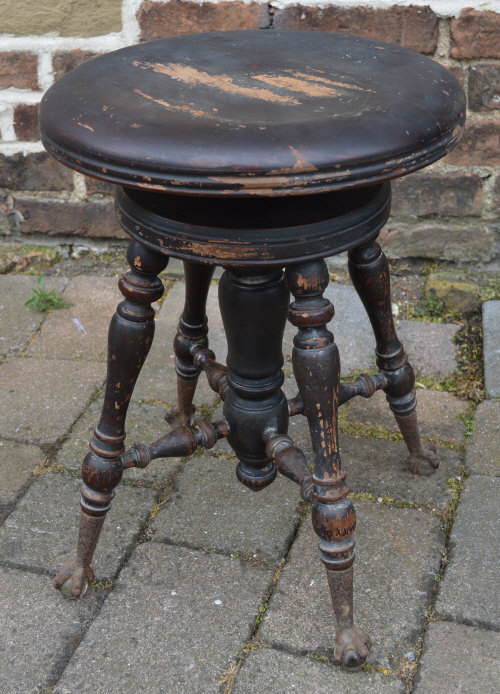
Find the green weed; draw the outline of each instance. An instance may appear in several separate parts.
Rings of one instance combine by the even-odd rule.
[[[65,301],[63,297],[52,291],[47,291],[40,288],[41,283],[44,278],[42,274],[38,280],[32,294],[24,304],[36,311],[44,312],[57,309],[67,308],[73,306],[73,304]]]
[[[443,312],[444,303],[442,299],[441,300],[432,289],[428,294],[428,295],[419,301],[416,306],[414,312],[415,317],[420,318],[425,320],[436,321],[440,318]]]
[[[465,425],[464,437],[470,437],[472,433],[474,425],[475,412],[477,407],[477,403],[473,402],[469,402],[468,408],[466,411],[459,414],[458,417]]]

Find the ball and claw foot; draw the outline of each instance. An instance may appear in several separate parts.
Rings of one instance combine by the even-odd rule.
[[[440,462],[434,444],[424,443],[421,448],[421,452],[411,454],[408,460],[408,465],[411,472],[415,474],[424,475],[431,475],[438,467]]]
[[[165,412],[164,419],[174,428],[179,426],[183,426],[190,425],[192,421],[194,415],[196,411],[196,407],[193,405],[191,405],[191,413],[189,417],[176,406],[170,409]]]
[[[95,578],[94,570],[90,566],[86,567],[81,564],[78,559],[72,559],[63,566],[54,579],[54,585],[56,589],[60,590],[65,597],[73,598],[77,598],[81,596],[86,592],[88,585],[94,582]]]
[[[372,644],[370,637],[357,627],[354,626],[341,629],[337,634],[334,652],[334,660],[337,664],[349,669],[356,669],[362,666],[365,662]]]

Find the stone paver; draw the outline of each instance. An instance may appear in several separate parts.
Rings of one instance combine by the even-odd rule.
[[[271,486],[256,493],[241,484],[236,478],[234,461],[213,457],[208,453],[191,459],[183,468],[177,480],[176,492],[159,511],[152,524],[155,540],[185,544],[226,553],[237,553],[261,557],[275,563],[285,554],[294,534],[300,499],[297,485],[280,475]]]
[[[346,375],[360,369],[371,370],[375,369],[375,341],[370,323],[365,310],[354,288],[349,285],[341,285],[332,281],[324,294],[333,303],[335,310],[335,315],[329,325],[329,329],[333,332],[340,354],[342,375]],[[292,335],[297,331],[294,327]]]
[[[375,343],[371,326],[363,306],[353,286],[331,283],[324,294],[335,306],[335,315],[328,327],[333,332],[340,354],[342,377],[359,370],[368,370],[372,371],[376,368],[374,355]],[[460,327],[458,325],[417,321],[402,320],[398,322],[397,333],[403,343],[410,361],[416,372],[426,376],[432,376],[440,378],[450,375],[456,367],[456,348],[451,339]],[[283,349],[285,357],[292,354],[294,327],[287,325]]]
[[[352,286],[331,282],[324,295],[333,303],[336,313],[328,327],[333,332],[340,354],[342,375],[345,376],[357,370],[373,370],[375,366],[375,339],[365,310],[356,292]],[[287,323],[283,348],[285,357],[292,354],[293,338],[297,331],[295,327]]]
[[[232,694],[294,694],[331,694],[335,692],[348,692],[352,694],[404,694],[405,686],[398,680],[372,671],[346,672],[335,666],[326,664],[319,661],[282,652],[267,648],[261,648],[249,655],[238,674]]]
[[[51,572],[57,571],[64,562],[74,554],[78,530],[80,481],[66,475],[47,473],[34,482],[0,529],[0,560],[8,563]],[[148,516],[155,501],[155,493],[147,489],[135,489],[122,485],[118,489],[111,509],[105,521],[93,562],[98,580],[115,575],[124,556],[136,539],[143,523]]]
[[[95,614],[105,594],[90,588],[84,597],[77,601],[66,600],[55,590],[49,577],[0,566],[0,690],[6,694],[25,694],[42,690],[54,684],[62,666]]]
[[[18,495],[30,480],[34,469],[43,461],[44,455],[42,451],[38,447],[9,441],[0,441],[0,519],[6,516],[9,511],[12,507]]]
[[[68,601],[54,590],[50,576],[75,552],[79,511],[79,471],[103,401],[88,402],[104,381],[108,322],[121,296],[114,279],[93,269],[93,275],[45,278],[41,287],[62,293],[75,306],[45,315],[23,306],[38,278],[25,276],[0,276],[0,358],[8,357],[0,365],[0,565],[0,692],[55,691],[59,694],[147,692],[221,694],[220,673],[239,657],[271,582],[273,564],[285,555],[294,537],[300,506],[299,487],[282,477],[257,495],[236,481],[234,456],[226,441],[182,464],[180,458],[155,461],[145,470],[127,470],[104,526],[93,563],[99,581],[120,574],[99,614],[105,592],[92,587],[80,601]],[[383,392],[370,399],[355,399],[341,410],[341,452],[353,493],[365,492],[386,503],[355,502],[358,516],[355,580],[355,619],[375,640],[369,663],[391,669],[387,676],[372,669],[349,674],[312,656],[333,655],[335,621],[325,573],[309,517],[300,528],[257,635],[272,645],[249,654],[236,678],[233,694],[352,691],[359,694],[404,693],[406,684],[397,678],[399,665],[417,648],[446,542],[438,518],[418,510],[387,505],[388,498],[440,508],[451,500],[447,479],[457,476],[460,454],[442,445],[440,469],[430,477],[413,476],[406,468],[407,451],[403,443],[358,436],[358,426],[398,431]],[[473,476],[467,480],[450,540],[449,561],[434,608],[437,618],[455,621],[430,623],[425,636],[423,656],[415,684],[415,694],[496,691],[499,677],[497,656],[500,621],[496,592],[499,549],[497,529],[500,401],[490,400],[478,406],[473,434],[467,445],[466,462]],[[157,316],[155,341],[132,398],[127,423],[127,444],[151,442],[168,432],[164,406],[177,400],[172,341],[185,298],[182,279],[172,286]],[[339,345],[343,374],[375,369],[373,335],[366,313],[352,286],[332,282],[326,291],[337,312],[330,326]],[[456,366],[455,325],[400,320],[397,331],[419,376],[448,377]],[[468,406],[450,393],[418,389],[421,435],[446,444],[462,443],[465,425],[458,417]],[[489,395],[499,394],[498,316],[499,301],[484,304],[485,376]],[[227,348],[214,284],[210,289],[207,308],[210,344],[221,363],[226,359]],[[210,419],[218,419],[223,408],[201,374],[195,401],[203,412],[216,407]],[[151,520],[151,542],[136,544],[156,500],[156,489],[173,483],[174,491]],[[293,397],[297,390],[289,360],[295,328],[287,324],[284,343],[286,396]],[[297,416],[290,421],[290,435],[313,461],[306,419]],[[67,472],[32,475],[49,446],[61,445],[53,460]],[[249,562],[222,554],[248,556],[261,561]]]
[[[477,409],[475,415],[473,432],[467,447],[466,463],[469,470],[474,474],[493,475],[500,475],[500,400],[488,400],[481,403]]]
[[[456,355],[456,348],[452,341],[452,339],[460,327],[459,325],[418,321],[401,320],[397,329],[397,333],[403,344],[409,360],[417,375],[430,376],[441,378],[451,375],[457,366]]]
[[[430,623],[426,637],[420,669],[416,679],[415,694],[473,694],[496,694],[500,680],[500,667],[498,656],[500,649],[500,634],[469,626],[443,622]]]
[[[468,403],[455,397],[452,393],[432,390],[419,389],[417,391],[417,407],[419,426],[422,436],[442,440],[458,443],[463,440],[465,426],[459,415],[467,411]],[[395,418],[387,402],[385,393],[378,391],[369,399],[357,397],[342,406],[339,412],[343,424],[361,424],[368,427],[381,427],[391,433],[399,431]]]
[[[452,450],[439,447],[440,467],[430,476],[412,475],[407,466],[408,451],[404,443],[381,440],[366,439],[344,436],[340,438],[341,454],[347,473],[347,482],[352,492],[368,492],[376,497],[387,496],[397,500],[436,507],[447,505],[451,500],[451,491],[446,481],[457,474],[459,463],[459,454]]]
[[[339,438],[342,461],[347,473],[347,482],[351,491],[369,493],[376,497],[390,497],[394,500],[441,508],[451,502],[451,490],[447,480],[457,475],[460,462],[460,454],[450,448],[438,447],[440,466],[432,475],[426,476],[414,475],[407,468],[408,451],[404,443],[387,440],[349,436],[341,434]],[[288,434],[296,446],[302,449],[309,463],[313,464],[314,456],[306,417],[297,416],[290,419]],[[227,455],[234,454],[227,441],[221,440],[213,450],[212,455],[222,452]],[[222,407],[219,405],[212,418],[216,419],[222,415]],[[271,489],[276,487],[274,482]]]
[[[370,324],[363,306],[353,287],[331,282],[325,294],[334,304],[336,313],[328,327],[333,331],[340,351],[342,375],[346,376],[356,371],[375,369],[375,342]],[[152,348],[135,389],[134,398],[145,400],[158,400],[168,403],[175,401],[176,388],[174,372],[174,357],[172,345],[178,320],[184,301],[184,283],[178,281],[170,291],[162,306],[157,322],[155,337]],[[459,326],[415,321],[402,321],[398,331],[416,371],[424,375],[440,377],[450,375],[456,366],[455,347],[451,340]],[[225,363],[227,347],[219,310],[216,285],[211,285],[207,305],[210,346],[214,351],[219,362]],[[283,352],[287,369],[291,371],[291,356],[296,328],[287,322],[283,344]],[[207,385],[205,377],[201,375],[195,400],[199,403],[213,403],[215,395]],[[429,360],[429,344],[435,348],[439,343],[439,353],[434,362]]]
[[[73,278],[64,293],[64,300],[74,305],[66,309],[53,311],[45,322],[35,341],[31,344],[27,354],[31,356],[44,357],[50,359],[71,359],[80,358],[93,361],[107,361],[107,338],[109,323],[117,305],[123,298],[117,287],[118,278],[111,278],[85,275]]]
[[[102,405],[102,397],[93,402],[81,418],[77,421],[68,438],[57,455],[55,462],[71,472],[80,473],[83,459],[89,449],[89,442],[99,418]],[[159,406],[131,404],[127,416],[126,428],[127,436],[126,443],[127,447],[137,442],[150,444],[168,432],[171,428],[164,418],[165,409]],[[166,458],[152,461],[148,467],[144,469],[131,468],[124,472],[123,481],[132,482],[166,484],[179,465],[180,458]]]
[[[16,354],[25,348],[31,335],[37,330],[48,315],[24,305],[31,295],[37,283],[38,278],[33,276],[17,276],[5,275],[0,277],[0,323],[1,327],[0,344],[0,354]],[[62,292],[68,283],[67,278],[45,278],[42,282],[41,288],[49,291]]]
[[[374,644],[369,656],[370,663],[397,669],[400,659],[414,648],[424,621],[444,545],[444,538],[437,519],[412,509],[397,509],[377,504],[357,502],[355,506],[358,520],[356,531],[357,543],[355,567],[355,616],[357,624],[371,635]],[[276,647],[333,655],[335,621],[324,568],[319,555],[317,537],[311,527],[310,519],[306,519],[291,550],[287,564],[273,594],[258,635]]]
[[[387,496],[399,501],[406,501],[418,504],[439,507],[448,504],[451,500],[451,493],[448,483],[449,479],[457,475],[460,460],[460,456],[456,451],[442,447],[437,448],[440,459],[440,467],[430,476],[413,475],[407,468],[408,452],[405,443],[386,440],[340,435],[339,439],[342,462],[347,474],[347,482],[351,491],[356,493],[363,492],[370,493],[376,497]],[[293,417],[290,423],[288,433],[296,445],[303,450],[309,462],[313,463],[314,459],[307,421],[304,417]]]
[[[500,564],[500,534],[498,533],[500,500],[500,479],[491,477],[473,476],[466,481],[466,487],[462,496],[450,539],[450,560],[441,584],[436,604],[436,615],[481,626],[500,627],[500,603],[498,599],[498,580]]]
[[[42,444],[51,443],[64,434],[85,407],[96,388],[102,385],[105,375],[105,368],[103,364],[98,364],[69,361],[12,358],[0,366],[0,401],[5,405],[0,410],[0,435],[18,440]]]
[[[177,282],[170,290],[157,317],[155,329],[155,335],[151,349],[134,390],[133,400],[140,401],[158,401],[171,405],[175,404],[177,397],[177,391],[173,343],[177,328],[177,324],[184,304],[185,283]],[[215,310],[217,303],[217,286],[213,285],[210,289],[209,300],[207,304],[207,312],[209,319],[209,334],[210,346],[216,352],[218,360],[221,351],[225,360],[225,346],[222,351],[219,346],[225,345],[224,335],[221,331],[221,318]],[[203,372],[199,378],[195,399],[196,404],[213,403],[217,396],[210,388]]]
[[[219,678],[250,636],[254,620],[271,576],[271,571],[251,566],[239,560],[156,543],[148,543],[139,546],[121,574],[114,589],[66,669],[55,690],[57,694],[69,694],[91,690],[97,694],[133,694],[142,691],[152,694],[171,694],[216,693],[220,691]]]
[[[500,300],[488,301],[483,304],[483,324],[484,346],[484,368],[485,386],[489,397],[500,396]]]

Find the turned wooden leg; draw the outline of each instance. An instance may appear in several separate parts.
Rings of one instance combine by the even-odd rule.
[[[174,340],[174,346],[178,396],[177,407],[167,414],[167,420],[173,425],[189,425],[194,412],[193,401],[200,370],[193,362],[193,347],[201,348],[208,347],[208,327],[206,313],[206,301],[215,266],[211,265],[205,265],[184,261],[184,271],[186,292],[184,309],[180,318],[176,336]]]
[[[272,483],[276,476],[275,464],[267,453],[264,433],[268,428],[286,434],[288,425],[288,405],[281,388],[284,379],[283,370],[282,342],[289,300],[289,295],[281,269],[243,270],[235,269],[224,273],[219,284],[219,302],[228,344],[227,368],[228,386],[224,403],[224,417],[230,428],[228,440],[238,457],[237,478],[255,492]]]
[[[349,270],[352,281],[365,307],[375,335],[377,364],[385,378],[384,390],[410,454],[408,464],[411,472],[419,474],[430,474],[439,466],[439,459],[433,444],[422,444],[417,420],[416,405],[416,396],[414,388],[414,373],[396,333],[392,315],[390,288],[390,274],[387,260],[378,243],[372,243],[349,251]]]
[[[110,507],[115,488],[122,476],[122,465],[119,457],[124,451],[126,413],[135,383],[151,346],[154,333],[154,311],[150,305],[163,295],[163,285],[157,275],[167,266],[168,258],[152,251],[133,240],[129,246],[127,258],[132,270],[119,280],[119,288],[125,298],[119,305],[111,321],[108,342],[108,364],[106,388],[101,416],[90,445],[90,450],[83,462],[80,524],[76,557],[64,565],[55,578],[55,586],[68,596],[77,597],[86,589],[86,582],[93,581],[94,573],[90,565],[106,514]]]
[[[295,299],[289,309],[289,321],[298,328],[292,355],[294,371],[310,430],[315,457],[312,515],[313,526],[320,539],[319,547],[326,570],[338,627],[334,655],[336,662],[350,668],[357,667],[365,661],[371,644],[370,638],[353,624],[353,579],[355,512],[352,502],[347,498],[348,491],[339,453],[337,419],[340,366],[339,353],[332,334],[326,327],[334,312],[333,305],[322,295],[330,280],[325,261],[319,260],[288,267],[286,273],[287,284]]]

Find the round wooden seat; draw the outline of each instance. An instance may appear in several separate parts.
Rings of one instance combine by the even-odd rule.
[[[273,196],[335,190],[387,180],[424,167],[444,155],[456,142],[464,121],[465,105],[463,92],[451,73],[432,60],[404,48],[374,40],[327,32],[263,31],[218,32],[157,40],[112,52],[80,66],[58,81],[43,98],[40,110],[40,128],[44,144],[60,161],[79,171],[121,185],[175,193]]]

